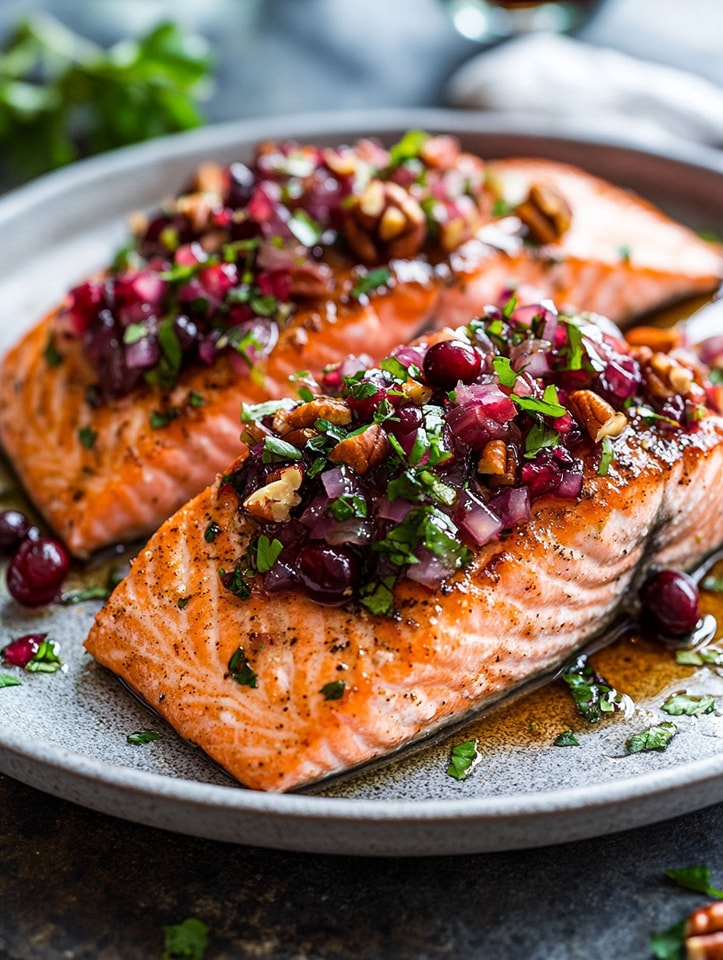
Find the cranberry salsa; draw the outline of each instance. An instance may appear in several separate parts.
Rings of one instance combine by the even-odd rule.
[[[395,616],[394,586],[403,578],[444,590],[446,579],[472,562],[473,551],[528,520],[533,503],[547,494],[570,502],[583,494],[584,466],[607,475],[615,456],[615,442],[626,430],[654,424],[660,437],[679,438],[717,405],[717,392],[699,362],[685,351],[657,352],[645,345],[629,346],[611,323],[595,315],[559,315],[550,302],[520,306],[513,297],[500,307],[490,306],[466,327],[433,335],[429,341],[400,348],[373,370],[352,359],[326,371],[318,384],[308,381],[300,386],[301,402],[275,401],[243,408],[248,457],[222,479],[222,491],[230,486],[238,493],[240,513],[256,522],[256,532],[233,570],[221,570],[224,586],[243,598],[256,580],[268,595],[298,587],[319,604],[357,604],[375,614]],[[213,523],[205,533],[210,542],[218,532]]]
[[[350,303],[394,286],[393,260],[422,256],[434,265],[474,234],[493,203],[485,187],[483,161],[462,152],[455,138],[411,131],[389,149],[370,139],[339,148],[307,146],[292,142],[260,144],[250,167],[239,161],[224,167],[209,163],[200,166],[188,188],[149,218],[140,216],[132,243],[120,253],[108,273],[72,289],[56,333],[82,339],[85,352],[97,373],[97,387],[91,399],[97,403],[124,396],[144,381],[169,389],[188,364],[213,364],[220,355],[229,357],[237,373],[249,375],[272,350],[282,329],[299,304],[329,297]],[[61,336],[50,341],[46,355],[50,364],[62,361]],[[336,272],[329,264],[337,255],[347,268]]]

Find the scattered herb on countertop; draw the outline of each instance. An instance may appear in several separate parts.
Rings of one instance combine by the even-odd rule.
[[[194,917],[190,917],[177,924],[164,927],[164,950],[162,960],[203,960],[208,946],[209,934],[208,926],[202,921]]]
[[[683,888],[706,894],[715,899],[723,899],[723,890],[715,888],[711,885],[711,869],[703,865],[694,865],[689,867],[668,869],[664,871],[665,876]]]
[[[46,13],[37,13],[19,21],[0,54],[0,150],[12,173],[26,179],[84,156],[200,125],[204,121],[197,104],[207,91],[211,62],[207,43],[199,36],[187,34],[170,21],[157,25],[141,38],[122,40],[107,50],[68,29],[64,24]]]
[[[714,667],[723,665],[723,649],[713,646],[709,646],[696,649],[686,649],[684,648],[676,650],[676,661],[679,665],[694,666],[701,666],[706,665]]]
[[[681,920],[663,930],[653,932],[649,939],[649,945],[652,955],[658,960],[683,960],[685,920]]]
[[[127,743],[131,745],[144,745],[159,739],[162,738],[160,734],[154,731],[146,730],[148,731],[139,731],[127,736]]]
[[[664,751],[678,731],[677,727],[673,722],[665,721],[657,725],[654,725],[629,738],[626,744],[630,753],[649,751]]]
[[[470,740],[458,744],[454,746],[451,752],[450,763],[446,771],[447,775],[457,780],[462,780],[467,778],[471,773],[481,758],[477,748],[477,740]]]
[[[14,677],[8,674],[0,673],[0,689],[7,687],[17,686],[21,684],[21,681]]]

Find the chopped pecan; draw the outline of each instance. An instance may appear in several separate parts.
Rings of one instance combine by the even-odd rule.
[[[607,437],[612,437],[620,435],[627,425],[627,418],[624,413],[616,411],[606,400],[593,391],[584,389],[571,392],[568,397],[568,405],[572,413],[596,443]]]
[[[418,406],[421,406],[428,402],[433,393],[432,389],[423,385],[414,379],[410,379],[400,386],[400,390],[408,400]]]
[[[318,436],[318,431],[311,427],[306,427],[293,430],[290,432],[284,435],[284,440],[299,448],[303,448],[308,441],[314,437]]]
[[[192,191],[215,194],[220,198],[223,193],[225,184],[224,183],[225,176],[223,167],[219,164],[212,161],[207,161],[200,164],[196,169],[191,186]]]
[[[567,201],[557,188],[549,184],[535,183],[531,185],[527,198],[516,209],[517,215],[528,228],[530,238],[534,243],[543,244],[555,242],[569,229],[572,217],[572,211]]]
[[[336,444],[329,454],[329,459],[333,462],[346,464],[354,469],[358,474],[363,475],[386,459],[389,453],[390,447],[389,441],[383,428],[378,424],[372,424],[362,433],[348,437]]]
[[[667,352],[681,345],[683,337],[681,331],[674,327],[668,328],[663,328],[651,326],[638,326],[626,332],[625,337],[629,344],[636,347],[645,346],[656,352]]]
[[[364,261],[372,263],[393,258],[407,258],[415,256],[423,246],[427,235],[426,220],[421,206],[404,188],[395,183],[372,179],[362,194],[355,198],[348,210],[345,225],[346,238],[354,253]]]
[[[243,506],[249,515],[260,522],[284,522],[289,520],[291,510],[301,502],[301,498],[297,492],[301,484],[303,477],[302,471],[298,466],[292,465],[281,470],[279,478],[268,483],[258,489],[243,501]]]
[[[264,425],[257,421],[251,421],[245,425],[241,435],[241,440],[250,447],[262,442],[266,437],[272,434]]]
[[[666,399],[678,394],[686,397],[694,381],[693,372],[667,353],[658,352],[652,354],[643,367],[647,389],[655,398]]]
[[[488,477],[490,486],[507,486],[512,485],[517,481],[518,457],[515,448],[509,445],[502,439],[495,439],[487,442],[482,449],[477,465],[477,472]]]
[[[281,408],[274,416],[272,423],[273,429],[283,437],[292,431],[309,427],[313,427],[317,420],[327,420],[338,427],[351,423],[352,415],[349,406],[343,401],[325,397],[319,397],[289,409]]]
[[[685,960],[723,960],[723,902],[718,901],[695,911],[688,917],[684,929]]]

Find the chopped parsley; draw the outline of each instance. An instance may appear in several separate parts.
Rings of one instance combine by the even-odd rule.
[[[204,540],[209,543],[212,543],[221,531],[220,525],[215,521],[211,520],[206,527],[204,534]]]
[[[258,573],[265,573],[273,567],[283,548],[282,543],[277,539],[270,539],[266,534],[261,534],[258,538],[256,546],[256,553],[255,566]]]
[[[715,698],[709,695],[690,695],[682,693],[670,696],[663,704],[661,709],[668,714],[672,716],[698,716],[710,713],[714,711],[716,706]]]
[[[335,680],[327,683],[323,685],[319,692],[323,695],[325,700],[336,700],[341,699],[346,689],[346,685],[344,680]]]
[[[232,571],[227,571],[223,569],[218,570],[223,585],[229,592],[241,599],[248,599],[251,594],[251,589],[247,579],[251,571],[249,571],[246,563],[240,557],[237,561]]]
[[[395,578],[391,577],[386,577],[378,581],[363,585],[359,592],[359,604],[373,614],[392,617],[395,612],[393,589]]]
[[[683,888],[706,894],[710,897],[718,900],[723,899],[723,890],[711,886],[711,869],[703,865],[695,865],[690,867],[668,869],[664,871],[665,876]]]
[[[681,920],[662,931],[653,932],[648,940],[651,953],[656,960],[684,960],[684,936],[685,920]]]
[[[678,731],[677,725],[669,721],[664,721],[657,725],[654,725],[629,738],[626,744],[627,748],[630,753],[649,751],[664,751]]]
[[[683,648],[677,649],[675,655],[676,663],[688,666],[723,666],[723,649],[713,646],[708,646],[695,649],[687,649]]]
[[[10,687],[15,686],[21,685],[21,681],[15,677],[4,673],[0,673],[0,688]]]
[[[292,444],[274,436],[269,436],[264,438],[263,451],[263,462],[267,463],[276,461],[297,460],[303,459],[301,450]]]
[[[351,297],[358,300],[367,295],[387,286],[391,280],[392,274],[389,269],[380,267],[358,276],[350,292]]]
[[[562,676],[562,680],[567,684],[578,712],[583,717],[590,723],[598,723],[604,714],[625,708],[627,704],[627,698],[620,694],[589,666],[585,657],[580,657]]]
[[[182,412],[177,408],[167,408],[166,410],[160,411],[155,410],[150,413],[149,420],[149,424],[152,429],[161,429],[167,426],[179,417]]]
[[[126,739],[128,744],[133,745],[145,745],[151,742],[161,739],[161,735],[154,731],[146,730],[144,731],[139,731],[128,735]]]
[[[64,356],[57,349],[54,334],[51,332],[46,343],[43,354],[46,364],[50,367],[57,367],[63,362]]]
[[[251,667],[246,657],[243,647],[239,646],[230,658],[228,665],[229,674],[234,681],[240,685],[255,688],[257,687],[257,674]]]
[[[455,745],[452,749],[450,757],[450,762],[446,770],[447,775],[456,780],[463,780],[470,776],[474,768],[479,762],[481,758],[477,748],[477,740],[469,740]]]
[[[187,595],[178,598],[176,602],[179,609],[184,609],[188,604],[192,598],[193,595]]]
[[[164,927],[164,948],[162,960],[204,960],[209,940],[209,930],[207,925],[198,918],[190,917],[177,924]]]
[[[597,473],[601,476],[605,476],[607,475],[614,456],[614,449],[612,441],[609,437],[603,437],[601,445],[601,453]]]
[[[566,730],[557,736],[554,742],[554,746],[562,747],[575,746],[580,746],[579,742],[576,736],[572,730]]]
[[[87,425],[78,429],[78,437],[81,444],[84,448],[88,450],[92,449],[97,438],[97,432]]]

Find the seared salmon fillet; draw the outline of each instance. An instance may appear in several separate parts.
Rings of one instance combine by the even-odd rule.
[[[285,396],[293,389],[288,377],[303,369],[313,376],[349,354],[365,354],[373,363],[432,323],[460,323],[519,282],[589,310],[605,309],[617,319],[630,319],[636,303],[642,310],[716,285],[723,270],[718,251],[637,198],[579,171],[544,161],[509,160],[490,164],[463,152],[454,138],[413,132],[388,150],[371,140],[336,149],[265,142],[250,165],[202,166],[189,186],[150,217],[139,218],[133,242],[106,273],[74,288],[66,301],[10,350],[0,366],[0,440],[31,498],[74,554],[82,557],[103,546],[145,536],[214,477],[235,454],[240,404]],[[626,259],[619,254],[624,241],[634,250]]]
[[[720,476],[723,465],[723,420],[716,411],[718,395],[700,364],[682,349],[666,353],[626,345],[615,328],[600,319],[560,316],[546,306],[517,307],[512,300],[503,310],[491,307],[467,327],[440,332],[396,352],[378,367],[341,378],[330,370],[310,399],[245,408],[244,448],[224,474],[162,525],[99,614],[86,642],[87,650],[173,725],[249,788],[280,791],[297,788],[391,753],[473,712],[559,666],[607,627],[655,566],[689,567],[723,541]]]

